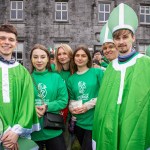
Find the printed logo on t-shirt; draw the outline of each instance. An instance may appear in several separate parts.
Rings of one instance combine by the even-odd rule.
[[[85,92],[86,87],[86,83],[82,81],[79,81],[78,84],[79,93],[82,94]]]
[[[47,94],[47,92],[46,88],[47,88],[45,84],[41,83],[38,84],[38,89],[40,92],[39,94],[38,92],[38,97],[41,98],[41,96],[43,100],[46,96]]]
[[[84,93],[86,92],[86,87],[87,89],[86,84],[86,83],[82,81],[79,81],[78,84],[79,93],[82,94],[78,96],[78,100],[87,101],[89,98],[89,94],[88,93]]]

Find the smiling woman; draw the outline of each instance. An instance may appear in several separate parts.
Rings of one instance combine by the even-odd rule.
[[[49,71],[51,70],[50,65],[50,60],[49,62],[50,56],[50,55],[48,51],[45,46],[39,44],[35,44],[31,51],[30,55],[31,63],[32,64],[31,67],[31,71],[32,73],[34,69],[37,71],[44,71],[46,69],[50,70]]]
[[[87,46],[85,45],[79,45],[74,52],[73,56],[74,64],[74,69],[75,73],[71,76],[69,78],[67,84],[68,89],[70,98],[69,105],[69,109],[72,115],[72,120],[76,121],[74,128],[74,132],[80,144],[82,150],[92,150],[92,131],[93,121],[95,106],[98,94],[99,88],[100,88],[103,75],[103,71],[99,68],[92,68],[92,60]]]
[[[43,128],[43,122],[44,114],[47,112],[58,114],[60,113],[60,111],[66,107],[68,102],[68,97],[67,90],[65,84],[63,80],[58,73],[52,72],[50,66],[50,56],[49,52],[46,47],[40,44],[37,44],[32,48],[30,56],[32,67],[32,75],[34,86],[34,92],[35,102],[36,112],[39,118],[39,121],[42,129],[40,131],[32,133],[32,140],[34,140],[38,145],[40,149],[41,150],[45,149],[46,146],[46,150],[66,150],[64,139],[62,132],[63,132],[62,129],[55,130],[53,129],[47,129]]]

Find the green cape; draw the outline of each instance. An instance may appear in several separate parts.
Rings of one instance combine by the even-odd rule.
[[[118,64],[117,59],[111,62],[105,71],[103,81],[100,90],[95,110],[93,132],[93,139],[96,143],[96,149],[99,150],[144,150],[150,147],[150,58],[143,56],[134,60],[136,64],[133,63],[133,59],[128,62],[132,65],[127,67],[124,78],[123,86],[120,85],[121,75],[121,71],[117,68],[124,68],[126,64]],[[122,94],[119,93],[120,87],[123,87]],[[120,94],[120,103],[116,103],[119,99]],[[115,62],[119,66],[115,68]]]

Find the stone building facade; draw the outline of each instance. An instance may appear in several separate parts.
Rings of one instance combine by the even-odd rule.
[[[93,51],[101,48],[99,40],[99,35],[102,27],[106,22],[112,9],[120,3],[123,2],[127,4],[133,8],[136,12],[139,18],[139,24],[138,29],[136,33],[136,40],[135,45],[136,49],[142,53],[144,53],[145,48],[150,44],[150,0],[15,0],[0,0],[0,24],[7,23],[14,24],[17,28],[19,37],[18,38],[19,43],[18,47],[14,53],[15,57],[20,61],[28,68],[30,64],[29,59],[30,50],[35,43],[39,43],[43,44],[50,49],[57,47],[61,43],[68,43],[73,49],[79,44],[84,43],[88,45],[90,50]]]

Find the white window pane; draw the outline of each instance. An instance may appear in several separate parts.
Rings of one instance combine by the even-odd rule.
[[[18,46],[18,51],[23,51],[24,47],[23,43],[19,43]]]
[[[68,18],[68,7],[67,3],[61,2],[59,3],[55,3],[56,5],[55,4],[56,8],[55,12],[56,10],[55,14],[55,16],[56,14],[55,19],[60,21],[65,20],[65,22]]]
[[[23,11],[22,10],[18,10],[17,14],[17,18],[20,19],[24,18],[23,17]]]
[[[140,15],[140,22],[144,22],[144,15]]]
[[[144,13],[145,12],[144,9],[144,7],[141,7],[141,11],[139,12]]]
[[[109,6],[110,5],[105,5],[105,11],[109,12],[110,11]]]
[[[143,45],[139,45],[139,51],[141,51],[145,49],[145,46]]]
[[[142,10],[141,9],[141,13],[144,13],[146,11]]]
[[[62,12],[58,11],[56,13],[56,19],[59,19],[60,21],[61,17],[61,13]]]
[[[100,11],[104,11],[104,4],[100,4]]]
[[[17,7],[16,6],[16,2],[13,1],[11,2],[12,6],[11,4],[11,9],[16,9]]]
[[[63,20],[67,20],[67,12],[62,12],[62,18]]]
[[[109,13],[106,13],[105,16],[105,21],[107,21],[109,17]]]
[[[146,15],[146,22],[149,23],[150,23],[150,15]]]
[[[146,14],[149,14],[150,12],[150,10],[148,8],[146,11]]]
[[[23,52],[24,47],[23,43],[18,43],[16,49],[13,51],[19,51]]]
[[[22,2],[18,2],[18,9],[23,9],[22,6],[23,8],[22,3]]]
[[[62,10],[67,10],[67,9],[66,5],[63,5],[62,8]]]
[[[23,54],[24,44],[19,42],[16,48],[13,53],[14,58],[15,56],[16,61],[17,61],[22,64],[23,64]]]
[[[61,4],[57,4],[57,10],[61,10]]]
[[[16,19],[16,10],[11,10],[11,19]]]
[[[17,59],[22,59],[22,52],[17,52]]]
[[[99,21],[104,21],[104,13],[100,13],[99,16]]]

